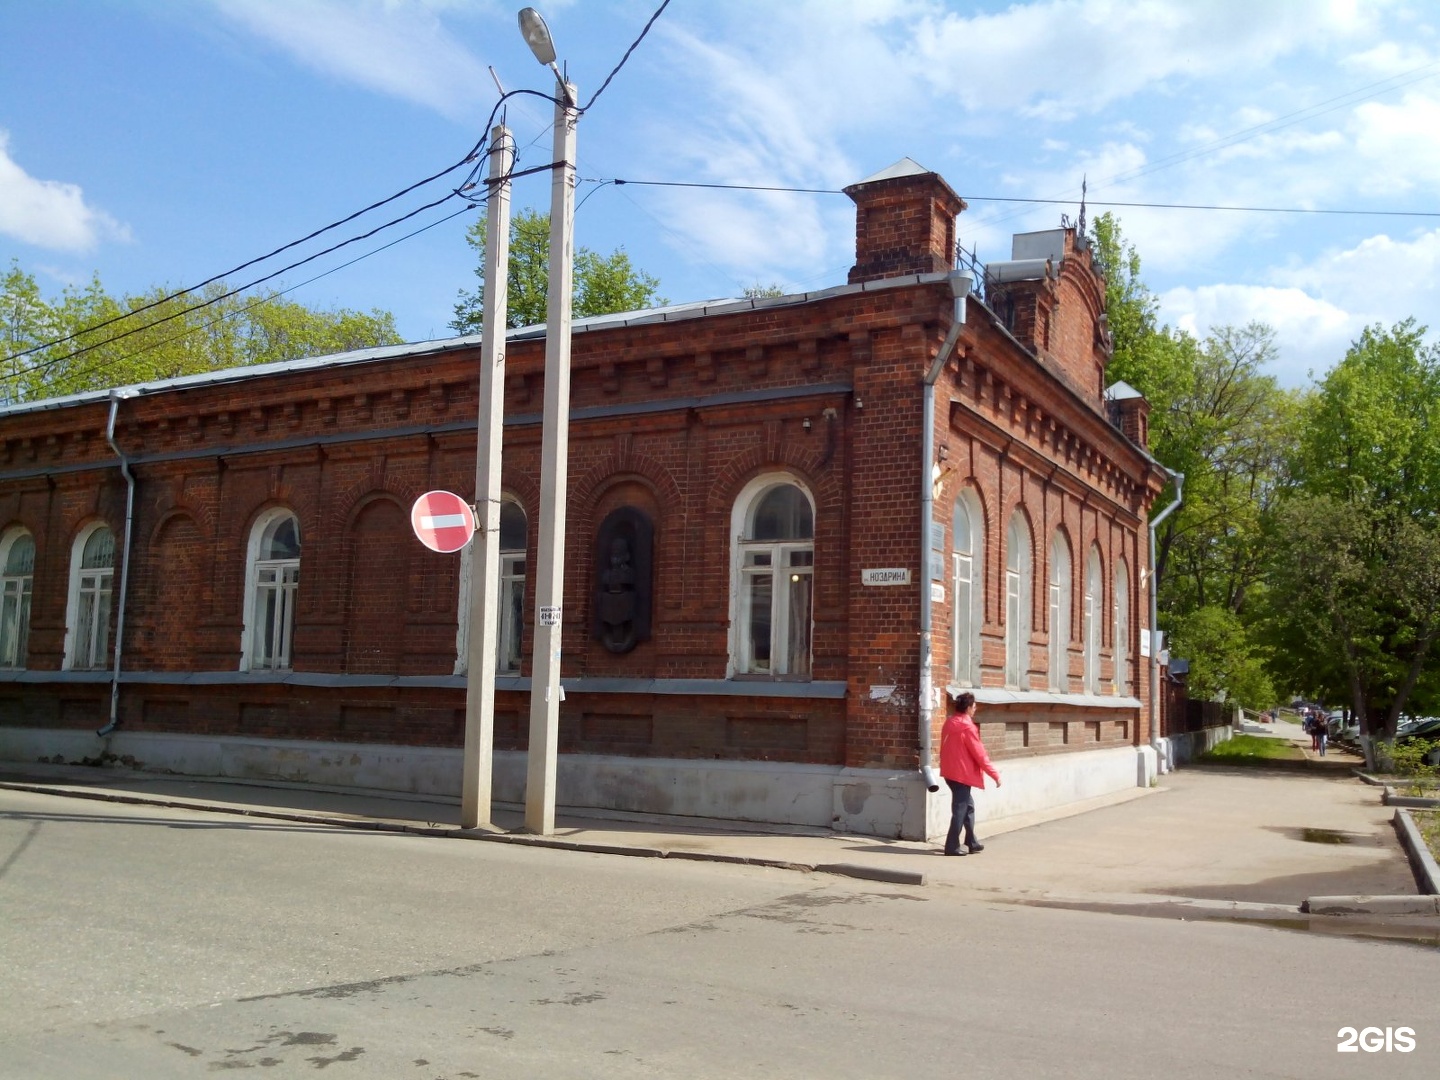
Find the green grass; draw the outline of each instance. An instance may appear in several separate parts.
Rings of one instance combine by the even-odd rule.
[[[1246,734],[1241,733],[1234,736],[1198,757],[1197,761],[1214,764],[1262,764],[1275,761],[1293,761],[1304,760],[1305,755],[1301,749],[1289,741]]]
[[[1440,812],[1426,811],[1412,811],[1412,815],[1418,829],[1434,857],[1440,860]]]

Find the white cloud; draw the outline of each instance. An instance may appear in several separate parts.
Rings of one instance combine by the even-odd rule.
[[[342,80],[427,107],[447,117],[460,119],[473,115],[477,101],[492,97],[493,85],[485,67],[443,27],[431,4],[408,0],[212,0],[220,12],[235,23],[293,55],[299,61]]]
[[[1414,191],[1417,187],[1431,192],[1440,182],[1440,98],[1412,91],[1398,105],[1370,101],[1357,107],[1353,119],[1355,153],[1367,167],[1357,181],[1362,193],[1383,195]]]
[[[917,59],[938,87],[956,93],[968,109],[1013,109],[1054,119],[1094,111],[1167,80],[1195,80],[1233,71],[1252,72],[1284,55],[1342,38],[1355,30],[1362,18],[1347,3],[1317,4],[1309,0],[1275,0],[1259,4],[1237,0],[1176,4],[1134,3],[1127,0],[1050,0],[1040,3],[1016,4],[998,13],[966,17],[936,10],[920,23],[914,46]]]
[[[55,250],[80,252],[93,249],[102,239],[130,240],[129,230],[102,211],[86,203],[82,189],[76,184],[33,178],[9,156],[9,132],[0,131],[0,233],[39,247]]]
[[[1387,327],[1413,316],[1424,324],[1440,306],[1440,228],[1419,234],[1407,242],[1378,234],[1350,248],[1328,251],[1313,261],[1270,271],[1271,285],[1219,284],[1169,290],[1160,296],[1163,320],[1203,337],[1214,325],[1239,325],[1256,319],[1276,328],[1280,357],[1274,373],[1285,385],[1303,384],[1308,371],[1320,376],[1337,362],[1366,325],[1377,323]]]

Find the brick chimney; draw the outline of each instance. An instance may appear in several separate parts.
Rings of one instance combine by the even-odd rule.
[[[1107,411],[1112,424],[1118,428],[1133,443],[1148,450],[1148,417],[1150,409],[1148,401],[1135,389],[1122,380],[1112,385],[1106,392]]]
[[[907,157],[889,168],[844,189],[857,205],[856,226],[856,262],[848,276],[850,284],[903,275],[951,271],[955,260],[956,217],[967,205],[937,173],[929,172]]]

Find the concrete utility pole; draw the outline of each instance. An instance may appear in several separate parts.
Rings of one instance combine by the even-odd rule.
[[[504,371],[507,311],[511,174],[515,147],[508,129],[502,124],[491,129],[490,166],[479,392],[475,496],[478,533],[472,547],[467,644],[467,700],[461,818],[461,828],[474,828],[491,822],[492,796],[494,699],[497,657],[499,570],[498,538],[501,494]]]
[[[555,66],[555,52],[543,20],[531,7],[520,12],[521,29],[537,59],[556,73],[556,85],[544,399],[542,427],[542,464],[530,718],[524,829],[546,836],[554,831],[563,610],[564,548],[568,478],[568,444],[576,129],[579,113],[575,87],[567,82]]]

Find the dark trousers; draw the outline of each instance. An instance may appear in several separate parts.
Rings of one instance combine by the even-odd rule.
[[[974,827],[974,806],[971,786],[947,778],[945,781],[951,791],[952,799],[951,822],[947,833],[944,850],[948,852],[958,852],[961,830],[965,833],[967,847],[978,843]]]

